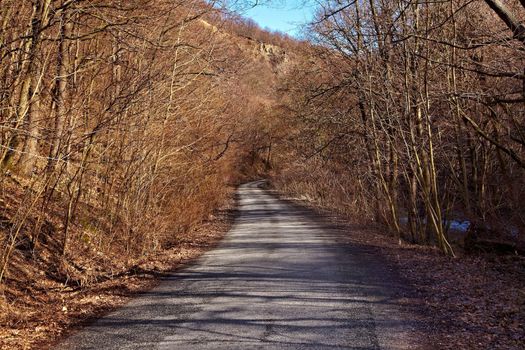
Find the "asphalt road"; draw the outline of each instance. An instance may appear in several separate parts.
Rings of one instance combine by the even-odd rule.
[[[142,295],[120,309],[102,318],[65,340],[57,349],[340,349],[411,349],[410,322],[400,311],[397,296],[402,285],[377,254],[364,248],[341,243],[339,238],[343,233],[320,222],[306,210],[277,199],[262,188],[262,182],[254,182],[239,187],[239,214],[233,227],[221,244],[215,249],[207,253],[192,265],[170,276],[156,288]]]

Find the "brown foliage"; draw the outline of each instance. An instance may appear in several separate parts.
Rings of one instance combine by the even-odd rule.
[[[381,2],[328,1],[320,7],[316,21],[310,27],[312,45],[306,47],[303,56],[282,82],[283,102],[294,115],[293,142],[283,143],[280,162],[284,175],[279,182],[283,189],[297,193],[305,193],[324,204],[386,225],[395,236],[406,241],[437,244],[443,252],[453,255],[453,246],[465,234],[454,229],[455,220],[468,220],[472,225],[489,229],[497,237],[512,237],[515,246],[523,241],[524,219],[522,202],[525,165],[523,125],[525,113],[523,82],[524,53],[522,41],[500,21],[491,7],[468,1],[451,0],[437,3],[418,1]],[[525,13],[522,5],[515,2],[509,11],[520,19]]]
[[[94,283],[116,265],[125,270],[132,262],[178,245],[183,237],[209,218],[230,198],[233,185],[260,165],[262,159],[251,155],[265,149],[266,133],[259,129],[258,116],[272,109],[275,64],[260,49],[260,43],[240,37],[235,32],[242,31],[205,1],[140,0],[124,1],[89,0],[59,1],[21,1],[1,0],[0,5],[0,155],[1,169],[0,283],[7,294],[23,288],[23,283],[30,283],[33,273],[51,273],[50,278],[64,284],[84,287]],[[78,257],[84,257],[96,271],[88,271]],[[245,160],[256,157],[257,161],[246,164]],[[34,272],[20,275],[23,269]]]

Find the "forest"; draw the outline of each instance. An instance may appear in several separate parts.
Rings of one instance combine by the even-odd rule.
[[[458,222],[469,222],[470,228],[465,247],[475,249],[494,241],[509,243],[508,249],[524,249],[518,242],[525,223],[523,213],[525,87],[524,27],[519,20],[525,13],[525,3],[516,1],[505,6],[499,1],[448,1],[438,2],[412,1],[388,2],[384,1],[326,1],[319,10],[317,19],[309,28],[311,47],[284,80],[283,103],[294,117],[293,142],[287,145],[284,154],[288,159],[299,159],[294,167],[287,167],[277,179],[284,190],[308,195],[323,204],[364,219],[382,223],[400,239],[414,243],[435,244],[446,254],[454,255],[453,241],[458,238]]]
[[[138,264],[184,243],[190,233],[198,230],[235,201],[235,186],[251,179],[268,178],[274,190],[375,228],[402,244],[429,247],[447,259],[468,254],[504,254],[521,258],[525,253],[525,0],[344,0],[317,1],[314,19],[304,27],[302,39],[263,29],[219,1],[189,0],[0,0],[0,314],[0,320],[12,335],[18,324],[31,321],[34,310],[51,301],[42,296],[53,292],[59,309],[63,288],[76,292],[137,270]],[[235,6],[260,6],[259,2],[235,1]]]

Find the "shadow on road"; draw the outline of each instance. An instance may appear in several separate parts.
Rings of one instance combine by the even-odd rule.
[[[401,312],[408,296],[403,283],[374,250],[364,246],[341,242],[340,236],[347,233],[319,223],[318,218],[306,210],[279,200],[252,184],[240,188],[238,217],[231,231],[223,242],[192,265],[175,274],[165,277],[158,287],[142,295],[123,308],[95,322],[65,342],[60,349],[141,349],[146,348],[169,349],[329,349],[344,348],[348,349],[411,348],[408,335],[411,329],[417,326],[410,316]]]

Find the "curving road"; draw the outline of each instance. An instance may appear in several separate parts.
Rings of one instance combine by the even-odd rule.
[[[142,295],[122,308],[93,323],[58,346],[58,349],[373,349],[411,349],[410,336],[411,325],[407,316],[401,316],[397,297],[402,284],[375,253],[365,248],[342,243],[341,232],[322,223],[306,210],[277,199],[262,188],[262,181],[245,184],[239,188],[239,215],[232,229],[216,249],[205,254],[193,265],[173,274],[154,289]]]

